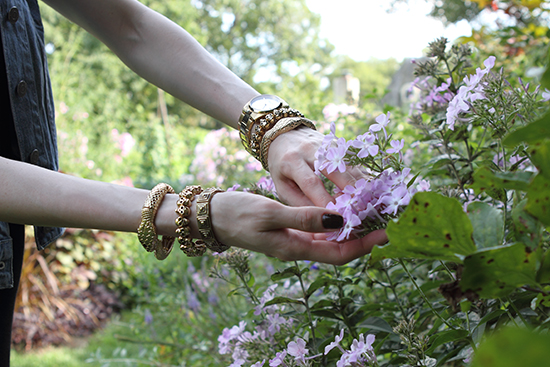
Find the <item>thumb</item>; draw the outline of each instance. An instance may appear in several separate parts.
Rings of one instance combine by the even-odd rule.
[[[338,212],[314,206],[304,207],[289,207],[285,206],[283,211],[278,218],[282,219],[279,222],[280,228],[290,228],[297,229],[302,231],[318,233],[321,232],[333,232],[344,226],[344,219]]]

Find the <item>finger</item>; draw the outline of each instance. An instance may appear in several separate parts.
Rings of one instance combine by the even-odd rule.
[[[357,258],[370,253],[375,245],[384,245],[388,240],[385,230],[381,229],[372,232],[360,239],[356,239],[338,243],[339,242],[329,241],[319,239],[312,242],[312,247],[316,250],[309,252],[310,258],[309,260],[338,265],[343,265]],[[317,237],[323,236],[320,233]]]
[[[283,202],[293,206],[311,206],[315,205],[302,191],[298,185],[292,180],[284,177],[277,181],[274,180],[274,182],[281,182],[282,184],[276,185],[277,193],[279,197]]]
[[[315,206],[325,207],[330,202],[334,201],[333,197],[328,193],[322,180],[315,174],[310,166],[302,160],[303,164],[292,172],[292,177],[300,189]]]
[[[342,173],[337,170],[327,175],[326,171],[321,172],[331,181],[337,186],[341,189],[343,189],[348,185],[354,186],[357,181],[361,178],[367,178],[367,176],[356,167],[347,167],[346,171]]]
[[[271,228],[267,228],[267,230],[271,230],[285,228],[290,228],[306,232],[318,233],[325,232],[332,232],[342,227],[344,223],[343,217],[337,212],[314,206],[304,207],[291,207],[281,206],[273,214],[278,220],[270,222],[272,223]]]

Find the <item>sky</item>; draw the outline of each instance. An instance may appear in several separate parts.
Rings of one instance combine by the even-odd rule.
[[[441,21],[432,18],[427,15],[431,9],[425,0],[409,0],[409,4],[400,4],[394,12],[388,14],[389,0],[306,0],[306,4],[311,11],[320,15],[321,19],[320,35],[335,46],[335,54],[348,56],[357,61],[366,61],[372,58],[383,59],[394,58],[401,62],[404,58],[420,57],[427,44],[443,35],[452,41],[461,36],[472,34],[468,22],[461,22],[455,25],[445,28]]]

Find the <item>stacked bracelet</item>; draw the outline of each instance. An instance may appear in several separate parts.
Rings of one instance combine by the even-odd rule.
[[[170,254],[176,237],[162,236],[162,241],[159,241],[154,221],[159,207],[162,201],[167,193],[176,193],[170,185],[164,183],[160,183],[153,188],[149,194],[145,202],[141,212],[141,222],[138,228],[138,239],[147,252],[154,252],[155,256],[158,260],[163,260]]]
[[[212,226],[210,206],[210,202],[212,198],[216,193],[225,191],[218,188],[209,188],[201,193],[197,199],[196,207],[198,228],[205,244],[211,251],[220,253],[230,248],[230,246],[222,244],[216,240]]]
[[[253,130],[250,134],[249,141],[250,152],[255,158],[259,160],[260,149],[262,140],[267,131],[273,128],[274,125],[279,121],[284,118],[291,117],[303,117],[303,115],[297,110],[290,108],[280,108],[265,116],[256,121],[256,125],[254,126]]]
[[[177,204],[176,212],[178,216],[175,222],[177,227],[176,232],[178,240],[180,244],[180,248],[187,256],[191,257],[202,256],[206,251],[206,245],[204,241],[200,240],[192,240],[191,235],[189,216],[191,213],[191,205],[196,195],[199,195],[204,190],[199,186],[188,186],[179,193],[179,197]]]
[[[272,142],[280,135],[296,128],[303,125],[307,127],[316,130],[314,123],[310,120],[305,118],[299,117],[295,117],[293,118],[288,118],[279,120],[264,136],[261,142],[259,154],[259,160],[265,170],[269,172],[268,161],[268,154],[269,148]]]

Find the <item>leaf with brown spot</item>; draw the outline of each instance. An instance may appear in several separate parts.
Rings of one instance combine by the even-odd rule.
[[[410,204],[397,222],[390,222],[386,230],[390,243],[383,247],[375,246],[371,254],[371,261],[376,261],[386,258],[417,258],[447,260],[461,263],[464,256],[475,252],[476,248],[472,238],[472,225],[461,205],[456,199],[443,196],[437,193],[429,192],[422,192],[416,194]],[[420,215],[408,215],[408,213],[415,213],[418,208],[423,208],[425,214]]]
[[[481,251],[470,256],[464,261],[464,268],[460,285],[462,291],[474,290],[482,298],[497,298],[506,296],[518,287],[528,284],[536,284],[536,253],[526,251],[525,245],[521,243],[516,244]],[[484,256],[490,259],[486,261]]]

